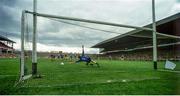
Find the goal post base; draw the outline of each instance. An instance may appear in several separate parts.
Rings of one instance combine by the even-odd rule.
[[[155,70],[157,70],[157,61],[153,61],[154,69]]]
[[[33,75],[32,78],[35,79],[42,78],[42,75],[40,74],[35,74],[37,75]]]
[[[35,76],[37,75],[37,63],[32,63],[32,75]]]

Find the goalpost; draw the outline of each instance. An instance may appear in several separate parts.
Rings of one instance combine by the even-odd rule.
[[[37,16],[49,18],[60,19],[74,21],[84,22],[88,23],[104,25],[114,26],[118,27],[131,28],[141,30],[151,31],[153,35],[153,63],[155,71],[157,68],[157,39],[156,35],[157,33],[156,29],[155,8],[155,0],[152,0],[152,16],[153,28],[149,28],[143,27],[133,26],[129,25],[121,24],[106,22],[92,20],[77,18],[61,16],[59,16],[47,14],[38,13],[37,10],[37,0],[33,0],[33,12],[29,11],[26,10],[22,11],[21,24],[21,60],[20,64],[21,68],[20,73],[20,80],[24,80],[24,79],[28,78],[33,75],[36,76],[37,74]],[[24,50],[25,36],[25,25],[26,23],[25,14],[29,14],[33,15],[33,27],[32,50],[32,73],[29,74],[31,75],[25,76],[25,54]]]

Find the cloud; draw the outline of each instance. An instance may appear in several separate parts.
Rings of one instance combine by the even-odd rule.
[[[71,47],[71,48],[69,47],[65,47],[51,46],[46,45],[39,43],[36,45],[38,46],[37,49],[39,51],[43,51],[41,52],[45,51],[49,52],[53,50],[54,51],[61,51],[71,53],[81,53],[82,52],[82,48],[80,47]],[[85,53],[93,53],[98,54],[98,49],[93,48],[89,48],[85,47]]]
[[[151,15],[152,8],[151,7],[151,0],[38,0],[38,12],[49,14],[59,15],[64,16],[81,18],[93,20],[103,21],[124,24],[128,24],[138,26],[142,26],[148,24],[152,22]],[[44,48],[41,50],[52,50],[62,48],[62,50],[67,50],[72,51],[77,50],[72,48],[79,48],[83,43],[87,48],[95,44],[112,37],[117,36],[117,34],[110,34],[85,28],[81,28],[73,25],[70,25],[47,19],[38,16],[38,44],[39,48]],[[32,10],[32,4],[33,4],[32,0],[1,0],[0,7],[0,32],[5,33],[9,32],[7,37],[11,38],[17,42],[15,48],[19,49],[20,43],[20,37],[21,21],[20,23],[21,18],[21,14],[22,10],[26,9],[28,10]],[[179,0],[156,0],[156,8],[157,20],[171,15],[176,13],[180,11]],[[133,29],[120,28],[116,27],[85,23],[68,21],[69,22],[78,24],[95,28],[98,28],[106,30],[118,32],[122,34],[127,32]],[[30,38],[32,34],[32,16],[28,15],[29,32]],[[97,52],[90,49],[86,48],[90,52]]]
[[[171,11],[172,14],[176,12],[180,12],[180,0],[176,0],[176,2],[172,8]]]
[[[1,0],[0,7],[0,31],[2,32],[6,32],[8,35],[8,37],[13,38],[13,37],[20,38],[21,20],[21,13],[23,9],[29,9],[32,5],[28,2],[23,2],[26,1],[32,1],[30,0],[23,0],[25,1],[19,0]]]

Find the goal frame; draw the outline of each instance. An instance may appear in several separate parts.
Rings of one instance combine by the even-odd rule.
[[[123,24],[119,24],[115,23],[107,22],[92,20],[84,19],[80,18],[68,17],[64,16],[60,16],[48,14],[38,13],[37,10],[37,0],[33,0],[33,12],[27,10],[23,10],[22,12],[21,21],[21,50],[20,72],[20,80],[25,80],[25,79],[30,77],[34,75],[36,76],[37,74],[37,16],[41,17],[45,17],[59,19],[74,21],[84,22],[88,23],[97,24],[113,26],[119,27],[130,28],[142,30],[151,31],[153,35],[153,54],[153,61],[154,69],[157,70],[157,36],[156,36],[158,32],[156,30],[156,22],[155,5],[155,0],[152,0],[152,28],[142,27],[127,25]],[[24,53],[25,53],[24,46],[25,40],[24,42],[25,35],[24,37],[25,29],[25,14],[29,14],[33,15],[33,29],[32,46],[32,74],[28,75],[30,76],[25,76],[24,71],[25,60]]]

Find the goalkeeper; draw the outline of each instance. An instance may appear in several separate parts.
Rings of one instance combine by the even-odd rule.
[[[79,60],[75,62],[77,63],[82,62],[86,62],[87,67],[89,64],[93,66],[93,64],[95,64],[99,67],[100,67],[98,63],[94,61],[88,56],[84,55],[84,46],[82,46],[82,54],[83,55],[79,56]]]

